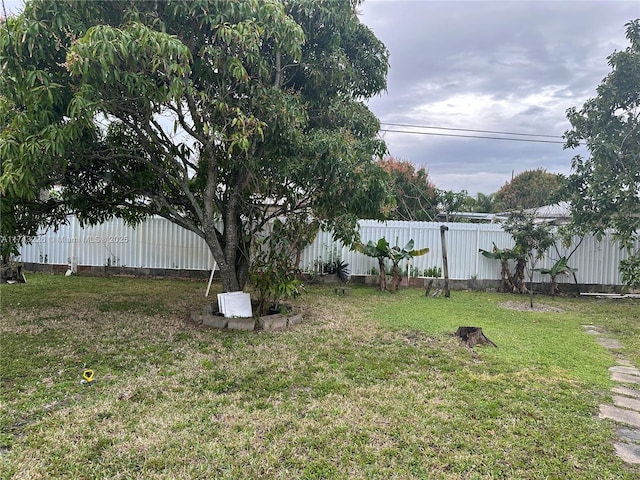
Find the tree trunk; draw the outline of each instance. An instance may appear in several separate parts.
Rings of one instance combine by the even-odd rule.
[[[572,274],[576,288],[578,294],[580,294],[580,286],[578,282],[577,277],[574,270],[573,272],[572,270]]]
[[[516,293],[526,293],[528,292],[527,288],[525,284],[525,273],[526,259],[522,258],[518,258],[517,260],[513,284]]]
[[[213,233],[213,238],[205,238],[212,256],[217,263],[220,273],[222,284],[223,292],[233,292],[242,290],[248,277],[248,260],[239,247],[235,244],[235,248],[231,249],[229,245],[223,244],[220,240],[226,236],[220,235],[214,228]],[[231,258],[226,257],[229,252],[232,252]]]
[[[222,283],[224,293],[225,292],[233,292],[242,290],[238,279],[236,273],[235,266],[225,261],[221,262],[218,261]]]
[[[514,287],[512,278],[509,271],[508,261],[505,259],[501,259],[501,275],[500,292],[503,293],[513,292],[515,287]]]
[[[390,292],[394,293],[399,289],[402,278],[399,268],[397,264],[394,264],[392,268],[392,276]]]
[[[386,289],[386,274],[384,261],[385,260],[381,257],[378,258],[379,266],[379,277],[380,291],[385,291]]]
[[[249,278],[250,256],[249,252],[251,251],[251,241],[242,234],[242,232],[239,232],[240,244],[237,249],[236,256],[236,274],[240,290],[244,289],[245,286]]]
[[[550,290],[550,295],[553,296],[558,295],[557,279],[556,275],[551,275]]]
[[[430,279],[425,290],[425,296],[428,297],[430,292],[433,285],[434,279]]]
[[[529,288],[530,304],[530,308],[533,309],[534,308],[533,299],[534,295],[533,284],[533,271],[532,269],[529,278]]]

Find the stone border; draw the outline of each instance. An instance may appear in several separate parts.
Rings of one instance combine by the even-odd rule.
[[[217,314],[214,310],[214,305],[205,306],[201,312],[193,312],[191,315],[191,320],[198,325],[208,326],[219,329],[249,331],[256,329],[269,331],[286,329],[303,321],[303,315],[299,313],[290,313],[286,315],[280,314],[276,314],[263,316],[256,319],[253,317],[238,317],[226,318]]]
[[[617,385],[612,388],[612,397],[613,405],[607,404],[599,405],[599,417],[611,420],[622,425],[617,430],[618,441],[613,442],[616,455],[626,463],[640,466],[640,370],[631,364],[619,351],[623,346],[619,340],[606,335],[605,331],[600,326],[590,325],[582,325],[585,333],[596,336],[596,340],[599,345],[614,352],[617,358],[617,365],[609,368],[611,378]]]

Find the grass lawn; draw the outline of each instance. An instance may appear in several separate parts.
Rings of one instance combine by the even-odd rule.
[[[0,431],[0,478],[131,479],[393,479],[638,479],[640,470],[623,465],[613,453],[614,424],[597,418],[598,405],[611,399],[608,367],[616,363],[614,357],[581,328],[581,324],[600,324],[625,344],[625,357],[640,367],[640,301],[628,300],[537,298],[536,302],[550,307],[548,312],[518,311],[500,306],[505,302],[527,303],[528,297],[454,291],[451,298],[425,298],[422,290],[406,289],[393,296],[370,287],[354,287],[352,296],[336,297],[331,286],[313,287],[295,305],[303,311],[305,322],[281,332],[227,332],[193,325],[188,315],[208,302],[203,296],[206,284],[199,282],[29,275],[26,285],[1,285],[0,365],[2,377]],[[471,352],[451,335],[458,326],[479,326],[500,348],[484,347]],[[84,367],[95,370],[95,380],[89,385],[80,383]]]

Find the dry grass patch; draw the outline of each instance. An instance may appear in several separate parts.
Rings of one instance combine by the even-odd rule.
[[[600,379],[590,384],[562,358],[535,365],[532,361],[540,352],[527,350],[515,330],[531,328],[546,339],[556,336],[555,321],[544,316],[520,323],[496,306],[503,297],[462,295],[459,303],[419,299],[408,290],[392,297],[366,288],[354,288],[352,297],[335,297],[330,288],[314,288],[294,306],[301,309],[306,321],[288,330],[275,332],[227,332],[196,326],[188,321],[189,313],[202,307],[204,285],[185,282],[155,282],[112,279],[63,279],[41,276],[31,282],[43,294],[30,306],[28,291],[12,290],[3,308],[3,358],[3,439],[7,450],[0,455],[0,478],[215,478],[306,479],[471,478],[634,478],[616,459],[609,441],[614,431],[593,416],[599,400],[606,392]],[[475,316],[484,324],[492,313],[502,346],[473,355],[452,334],[452,325]],[[79,383],[83,366],[94,368],[97,380],[89,386]],[[58,289],[64,289],[70,306],[52,305]],[[570,313],[562,315],[564,324],[582,321]],[[497,326],[508,321],[510,332]],[[507,338],[517,345],[508,348]]]
[[[499,306],[506,309],[520,311],[543,312],[547,312],[562,313],[564,310],[558,307],[549,305],[535,301],[533,307],[529,303],[521,301],[510,301],[499,303]]]

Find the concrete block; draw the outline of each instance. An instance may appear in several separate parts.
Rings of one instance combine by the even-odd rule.
[[[640,399],[633,398],[619,395],[614,395],[613,398],[614,405],[631,410],[635,410],[636,412],[640,412]]]
[[[640,428],[640,413],[633,411],[609,405],[600,405],[599,414],[600,418],[606,418],[638,428]]]
[[[633,366],[617,365],[612,367],[611,368],[610,366],[609,371],[631,375],[640,376],[640,370]]]
[[[250,331],[254,330],[255,326],[255,321],[253,317],[236,317],[232,318],[228,318],[227,328],[231,330],[241,330]]]
[[[603,337],[596,337],[596,339],[597,343],[603,347],[608,349],[615,350],[624,348],[624,347],[620,341],[616,339]]]
[[[226,328],[228,324],[228,319],[224,317],[216,315],[206,314],[202,314],[202,321],[203,325],[212,327],[222,329]]]
[[[617,455],[625,462],[631,464],[640,464],[640,445],[623,443],[614,443],[614,447]]]
[[[274,330],[283,329],[287,327],[287,318],[280,314],[276,314],[274,315],[268,315],[260,318],[258,321],[259,326],[264,330]]]
[[[622,386],[617,386],[613,388],[612,387],[612,392],[616,393],[620,395],[624,395],[628,397],[632,397],[640,399],[640,390],[635,389]]]
[[[640,443],[640,430],[624,428],[619,428],[616,432],[619,438],[626,443]]]
[[[625,383],[640,384],[640,376],[633,375],[622,373],[616,372],[612,372],[611,377],[612,380],[618,382]]]
[[[303,319],[302,314],[297,314],[289,315],[287,319],[288,324],[289,326],[294,325],[300,323]]]
[[[203,307],[203,312],[209,314],[213,314],[218,312],[218,308],[217,305],[213,304],[208,304]]]

